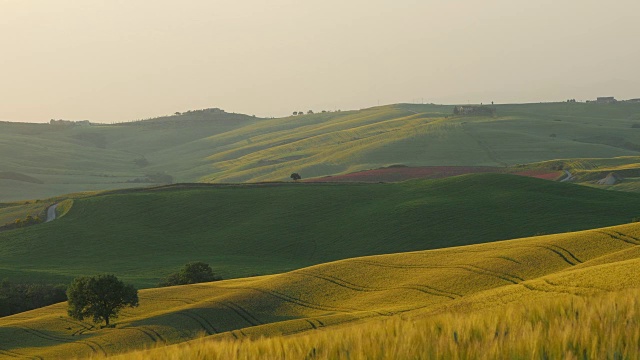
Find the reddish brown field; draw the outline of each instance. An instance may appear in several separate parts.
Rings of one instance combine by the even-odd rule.
[[[538,178],[550,180],[554,180],[561,176],[562,172],[557,171],[539,170],[531,170],[516,172],[512,172],[505,168],[476,166],[432,166],[428,167],[392,167],[361,171],[344,175],[330,176],[319,178],[306,179],[305,182],[364,182],[368,183],[377,182],[396,182],[414,179],[437,179],[467,174],[480,173],[512,173],[518,175]]]
[[[530,170],[526,171],[522,171],[513,173],[513,174],[518,175],[537,178],[549,180],[556,180],[562,176],[563,172],[559,171],[539,170]]]

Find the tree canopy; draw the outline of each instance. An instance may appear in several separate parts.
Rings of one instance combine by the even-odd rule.
[[[164,279],[158,286],[170,286],[192,284],[222,280],[222,278],[214,273],[211,267],[207,264],[203,262],[192,262],[186,264],[179,272],[171,274]]]
[[[301,176],[297,173],[292,173],[290,176],[291,179],[295,181],[300,180],[301,178]]]
[[[107,326],[109,326],[111,318],[116,318],[120,310],[127,306],[132,307],[138,306],[139,302],[137,291],[132,285],[125,284],[113,275],[99,275],[92,277],[79,277],[74,280],[67,290],[68,304],[68,314],[73,318],[79,320],[92,317],[94,322],[98,323],[104,320]]]
[[[49,305],[67,300],[65,293],[66,286],[62,285],[43,284],[13,283],[6,280],[0,281],[0,317],[5,316]]]

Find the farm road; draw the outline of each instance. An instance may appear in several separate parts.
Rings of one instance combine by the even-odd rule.
[[[56,209],[58,205],[59,204],[54,204],[47,209],[47,215],[46,222],[49,222],[55,220],[56,216]]]
[[[559,181],[561,182],[565,182],[573,180],[573,176],[572,175],[568,170],[564,170],[564,171],[566,175],[567,176],[563,179]]]

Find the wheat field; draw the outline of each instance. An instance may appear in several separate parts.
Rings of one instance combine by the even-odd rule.
[[[499,342],[511,342],[514,332],[495,343],[487,340],[486,327],[494,330],[512,326],[504,322],[515,321],[521,325],[522,339],[540,338],[540,342],[514,341],[511,348],[519,354],[528,346],[539,346],[536,351],[569,351],[564,342],[546,346],[544,341],[575,341],[554,337],[559,332],[572,333],[565,305],[541,306],[550,301],[565,301],[587,309],[593,301],[602,303],[602,313],[581,312],[590,319],[622,311],[634,312],[637,306],[632,295],[611,295],[613,300],[606,300],[606,293],[632,291],[640,286],[640,224],[629,225],[435,250],[355,258],[318,265],[282,274],[201,284],[140,291],[140,307],[123,311],[114,328],[101,329],[90,323],[73,321],[65,315],[66,304],[60,304],[0,319],[0,347],[4,356],[59,358],[113,355],[134,350],[179,343],[205,336],[201,346],[221,346],[222,356],[233,349],[241,359],[246,348],[249,358],[257,351],[270,351],[265,357],[279,358],[277,348],[295,354],[299,351],[313,351],[313,342],[327,343],[339,339],[338,343],[314,348],[325,351],[312,356],[332,358],[339,352],[370,354],[366,347],[393,341],[393,332],[415,331],[407,346],[423,352],[437,351],[465,358],[465,354],[486,348],[505,349]],[[575,346],[594,354],[609,351],[613,347],[621,351],[632,351],[621,345],[628,337],[624,331],[615,342]],[[469,339],[462,348],[452,347],[451,330],[436,337],[441,344],[432,349],[433,338],[430,332],[438,329],[439,324],[458,333],[459,339]],[[396,350],[380,347],[380,358],[391,357]],[[552,327],[532,327],[531,316]],[[606,309],[619,298],[627,308]],[[357,325],[375,332],[368,335],[358,330]],[[553,319],[553,309],[557,309],[557,325]],[[353,333],[343,336],[333,330]],[[187,351],[183,346],[170,351]],[[514,316],[498,316],[506,311]],[[579,339],[584,344],[587,331]],[[354,328],[341,328],[355,322]]]

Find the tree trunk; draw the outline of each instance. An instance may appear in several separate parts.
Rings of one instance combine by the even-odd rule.
[[[105,327],[108,327],[109,325],[109,316],[105,316],[105,320],[106,324]]]

